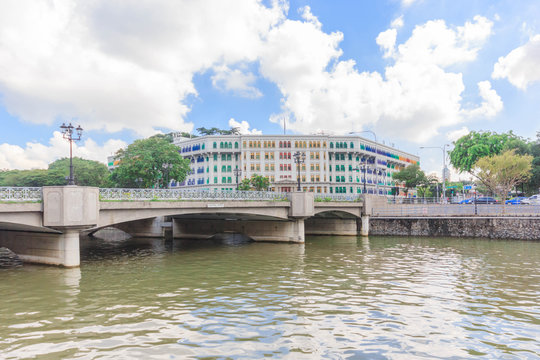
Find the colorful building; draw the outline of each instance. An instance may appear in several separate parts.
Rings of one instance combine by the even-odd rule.
[[[183,157],[191,161],[191,170],[183,183],[172,182],[171,187],[212,190],[234,190],[238,181],[256,174],[268,177],[270,181],[269,191],[289,192],[297,190],[298,170],[294,154],[298,152],[305,155],[304,162],[300,164],[301,187],[303,191],[322,193],[363,193],[389,195],[395,185],[391,174],[411,164],[419,164],[419,157],[355,135],[341,136],[319,135],[214,135],[192,138],[175,137],[174,142]]]

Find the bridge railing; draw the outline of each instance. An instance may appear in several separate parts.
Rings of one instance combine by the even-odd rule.
[[[168,189],[113,188],[102,188],[100,191],[100,201],[170,201],[193,200],[242,200],[287,201],[286,194],[273,192],[257,191],[218,191],[200,190]]]
[[[355,194],[342,194],[322,193],[315,193],[315,202],[351,202],[360,201],[361,197],[361,195]]]
[[[35,202],[42,201],[43,197],[41,187],[0,187],[0,202]]]

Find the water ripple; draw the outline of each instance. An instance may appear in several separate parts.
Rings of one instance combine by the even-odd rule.
[[[161,359],[214,358],[250,359],[268,357],[291,359],[327,358],[332,359],[454,359],[475,358],[540,359],[540,266],[540,242],[396,238],[312,237],[304,245],[256,243],[230,246],[210,242],[182,243],[143,239],[111,242],[94,240],[84,244],[81,269],[61,269],[31,266],[0,272],[0,290],[3,295],[0,310],[0,356],[7,359],[30,358],[118,359],[143,358]]]

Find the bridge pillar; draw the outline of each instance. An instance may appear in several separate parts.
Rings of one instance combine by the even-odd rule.
[[[73,228],[63,229],[63,232],[48,233],[42,232],[8,231],[0,231],[1,246],[5,246],[13,251],[25,262],[37,263],[51,265],[56,265],[68,267],[76,267],[80,265],[79,238],[79,233],[81,229]]]
[[[369,215],[362,215],[361,220],[361,226],[360,235],[363,236],[368,236],[369,234]]]

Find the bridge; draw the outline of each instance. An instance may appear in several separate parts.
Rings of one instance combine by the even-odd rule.
[[[163,237],[167,231],[170,237],[180,239],[202,239],[225,233],[241,233],[256,241],[274,241],[303,243],[306,234],[343,235],[367,235],[369,228],[368,212],[369,197],[340,194],[319,194],[299,192],[289,193],[226,191],[190,191],[175,189],[100,189],[92,187],[68,186],[54,186],[39,188],[0,188],[0,246],[8,247],[25,261],[71,267],[80,266],[79,239],[81,234],[92,234],[103,228],[116,227],[134,236],[153,237]]]

